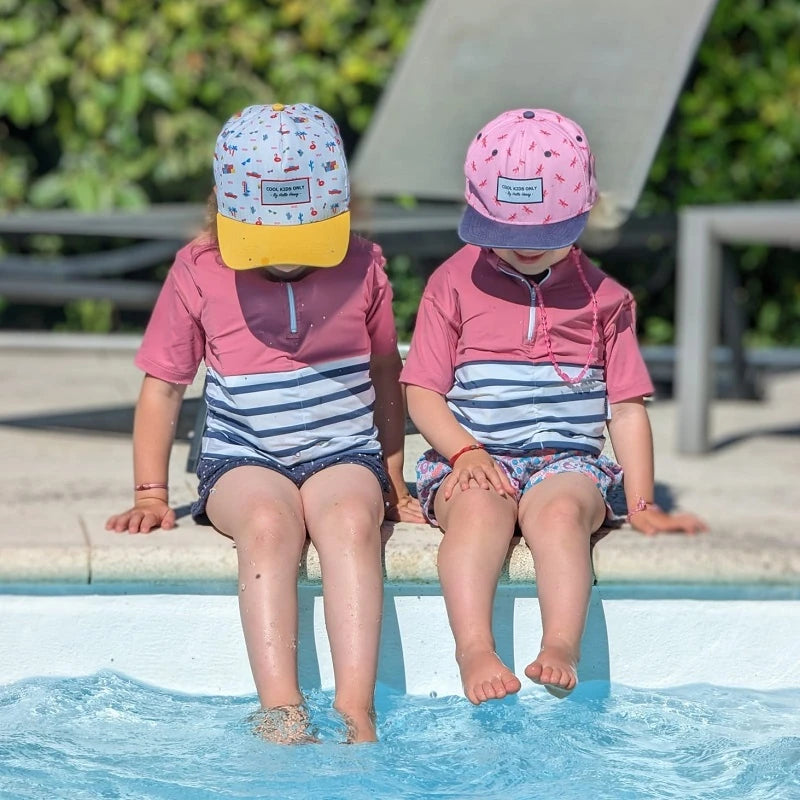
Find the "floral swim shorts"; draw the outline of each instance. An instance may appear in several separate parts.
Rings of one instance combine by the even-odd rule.
[[[517,491],[518,500],[532,487],[553,475],[570,472],[584,474],[591,478],[601,493],[606,504],[608,521],[617,518],[608,501],[608,491],[622,482],[622,468],[604,454],[596,456],[585,452],[573,450],[566,451],[545,449],[532,454],[490,454],[500,465]],[[434,499],[438,488],[452,471],[448,461],[436,451],[431,449],[425,452],[418,461],[416,467],[418,498],[426,519],[433,525],[438,525],[434,511]]]

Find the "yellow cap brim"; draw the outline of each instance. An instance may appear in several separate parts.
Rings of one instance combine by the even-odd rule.
[[[218,240],[222,259],[229,268],[240,270],[279,265],[291,265],[321,267],[334,267],[343,261],[349,246],[350,228],[350,212],[346,211],[333,217],[315,222],[293,225],[258,225],[235,220],[218,213],[216,218]]]

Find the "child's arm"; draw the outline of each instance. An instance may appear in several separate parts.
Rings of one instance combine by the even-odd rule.
[[[406,389],[409,412],[418,430],[434,449],[447,459],[466,448],[479,444],[458,422],[447,405],[445,398],[437,392],[415,385],[408,385]],[[449,499],[458,484],[465,491],[469,486],[470,480],[474,480],[482,489],[488,489],[490,485],[501,495],[515,497],[515,492],[506,475],[494,459],[482,448],[468,450],[460,455],[452,472],[442,484],[445,499]]]
[[[624,488],[631,525],[642,533],[651,534],[663,531],[680,531],[691,533],[707,530],[707,525],[690,513],[669,514],[654,505],[654,465],[652,431],[643,398],[639,397],[612,404],[608,429],[615,455],[624,473]]]
[[[421,523],[425,522],[418,501],[409,492],[403,476],[405,423],[405,406],[402,389],[399,379],[402,362],[400,354],[396,351],[387,355],[372,355],[370,363],[370,373],[375,393],[374,419],[383,452],[391,487],[387,499],[386,518],[391,520]]]
[[[151,484],[167,484],[170,453],[173,442],[179,413],[186,387],[146,375],[143,381],[134,417],[133,443],[134,457],[134,487]],[[134,506],[121,514],[112,516],[106,523],[107,530],[147,533],[158,527],[169,529],[175,526],[175,513],[168,505],[168,490],[164,488],[148,488],[134,491]]]

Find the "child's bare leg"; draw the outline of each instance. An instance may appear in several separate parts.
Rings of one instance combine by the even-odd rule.
[[[540,654],[524,671],[532,681],[555,689],[557,694],[571,691],[577,683],[577,667],[591,588],[590,534],[601,525],[605,515],[604,500],[592,480],[584,475],[574,473],[552,475],[526,492],[520,503],[519,520],[523,535],[533,555],[536,572],[537,590],[542,618],[543,634]]]
[[[516,504],[513,499],[501,497],[494,489],[481,489],[476,486],[463,492],[457,487],[451,497],[445,501],[443,491],[438,492],[434,502],[436,517],[445,532],[438,552],[438,570],[449,619],[456,643],[456,656],[466,697],[474,704],[504,697],[521,689],[520,682],[513,673],[497,656],[492,631],[492,608],[498,580],[508,549],[516,521]]]
[[[244,466],[232,470],[221,477],[210,496],[207,507],[208,516],[217,529],[234,539],[237,546],[240,613],[249,660],[261,706],[266,709],[300,705],[303,701],[297,678],[297,572],[306,535],[300,493],[293,483],[278,473],[262,467]]]
[[[323,579],[323,592],[326,624],[331,648],[336,689],[334,706],[348,724],[348,740],[354,742],[375,741],[374,696],[378,659],[383,597],[380,527],[383,517],[383,497],[378,481],[365,467],[353,464],[342,464],[326,468],[308,479],[301,490],[305,516],[309,534],[319,554]]]

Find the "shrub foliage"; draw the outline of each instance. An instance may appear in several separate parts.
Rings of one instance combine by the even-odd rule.
[[[251,102],[302,100],[321,104],[339,121],[350,149],[368,123],[375,104],[409,35],[422,0],[163,0],[153,4],[132,0],[0,0],[0,211],[21,207],[96,210],[141,206],[151,202],[202,201],[210,189],[210,161],[214,140],[222,120]],[[686,204],[797,198],[800,175],[800,4],[795,0],[720,0],[657,156],[637,215],[669,213]],[[738,254],[751,341],[800,345],[800,283],[793,255],[753,247]],[[653,341],[670,341],[673,297],[670,286],[653,288],[652,273],[668,271],[674,252],[667,246],[621,268],[621,277],[637,288],[646,337]],[[402,261],[393,276],[402,306],[401,328],[408,331],[420,282]]]

